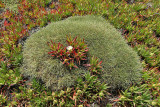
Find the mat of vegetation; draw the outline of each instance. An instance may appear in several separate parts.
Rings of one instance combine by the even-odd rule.
[[[159,75],[160,67],[160,23],[159,24],[160,16],[160,1],[158,0],[153,1],[149,0],[81,0],[60,0],[56,1],[40,0],[18,0],[17,13],[10,10],[3,10],[8,5],[0,0],[0,11],[2,12],[0,15],[0,56],[1,60],[0,69],[0,87],[1,92],[0,97],[0,105],[3,106],[54,106],[63,106],[67,104],[78,106],[87,106],[97,104],[104,106],[107,104],[111,106],[160,106],[160,73]],[[29,82],[28,78],[24,78],[20,73],[19,68],[21,65],[23,56],[21,52],[23,45],[23,41],[31,34],[39,29],[39,27],[43,27],[52,22],[62,20],[70,16],[81,15],[86,15],[88,14],[101,15],[123,34],[128,43],[141,57],[141,62],[143,66],[143,73],[141,81],[137,84],[130,86],[127,90],[123,91],[118,91],[121,93],[116,93],[116,96],[112,95],[106,91],[105,95],[103,92],[95,95],[95,99],[91,99],[90,95],[93,96],[93,91],[86,90],[86,82],[79,81],[80,86],[75,86],[74,88],[58,92],[52,92],[43,87],[42,83],[35,80]],[[93,84],[93,78],[89,76],[86,77],[87,84]],[[95,87],[100,85],[97,81]],[[105,89],[102,84],[102,87],[98,90]],[[75,94],[77,93],[84,93],[82,94]]]
[[[45,81],[46,85],[52,87],[53,90],[59,89],[65,86],[68,87],[74,84],[75,78],[79,76],[83,76],[87,71],[82,69],[78,70],[78,72],[74,71],[69,73],[66,68],[62,63],[51,57],[49,57],[48,53],[50,49],[46,43],[51,40],[57,43],[59,42],[66,45],[66,40],[65,36],[70,34],[77,37],[84,38],[88,46],[89,50],[89,57],[94,56],[98,57],[99,59],[103,61],[102,65],[103,69],[101,81],[105,81],[110,86],[114,89],[119,88],[125,89],[131,85],[131,84],[140,80],[142,68],[139,59],[137,55],[126,43],[123,39],[119,32],[116,31],[111,25],[106,22],[103,18],[94,16],[85,16],[81,17],[72,17],[65,20],[49,24],[48,26],[34,34],[29,37],[24,45],[23,56],[23,66],[21,71],[28,75],[32,77],[36,77],[42,79],[42,81]]]

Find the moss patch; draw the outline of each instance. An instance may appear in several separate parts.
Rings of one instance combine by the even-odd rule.
[[[76,69],[70,72],[65,67],[60,60],[52,58],[48,53],[50,50],[46,43],[51,40],[55,41],[57,43],[59,42],[66,45],[66,35],[70,34],[74,37],[79,36],[80,38],[84,38],[89,48],[89,53],[90,57],[95,56],[104,62],[102,62],[103,71],[101,81],[104,81],[111,86],[112,89],[119,88],[125,89],[132,83],[140,80],[141,76],[141,72],[142,68],[137,53],[133,51],[131,47],[128,46],[123,38],[120,33],[101,17],[99,16],[75,16],[62,21],[51,23],[51,24],[30,36],[26,41],[23,51],[23,64],[21,68],[21,72],[27,76],[36,77],[40,79],[45,83],[47,87],[51,87],[54,91],[55,90],[74,85],[75,81],[79,76],[83,76],[88,71],[82,68]]]
[[[5,5],[5,10],[8,9],[13,11],[14,12],[18,12],[18,0],[2,0],[2,1]]]

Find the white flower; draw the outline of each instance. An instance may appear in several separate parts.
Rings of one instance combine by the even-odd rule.
[[[71,46],[69,46],[66,48],[68,51],[73,49],[73,47]]]

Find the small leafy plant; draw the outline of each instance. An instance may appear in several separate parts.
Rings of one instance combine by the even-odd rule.
[[[75,106],[73,107],[82,106],[90,106],[90,104],[96,101],[99,101],[106,96],[105,93],[106,95],[107,88],[108,88],[106,84],[103,83],[103,84],[96,78],[98,77],[88,74],[87,73],[83,79],[82,77],[77,79],[77,85],[75,85],[75,87],[70,88],[68,87],[67,89],[55,92],[52,92],[53,97],[54,101],[53,99],[53,105],[56,106]]]
[[[90,64],[85,64],[83,65],[90,67],[88,68],[92,75],[97,74],[99,75],[102,71],[102,66],[100,65],[102,62],[103,61],[98,62],[98,58],[93,56],[90,61]]]
[[[57,44],[51,40],[51,45],[48,44],[50,47],[52,51],[47,53],[52,55],[50,56],[54,56],[58,58],[62,61],[63,61],[63,65],[64,63],[68,68],[69,66],[70,71],[73,68],[78,68],[75,63],[75,62],[80,65],[82,61],[87,60],[87,54],[88,50],[87,46],[84,41],[84,39],[82,40],[78,39],[78,41],[76,36],[73,40],[72,40],[71,36],[68,37],[67,35],[67,39],[66,41],[68,45],[69,46],[65,47],[60,43]]]
[[[50,56],[53,56],[59,58],[62,62],[63,60],[63,64],[64,64],[68,67],[69,67],[70,71],[73,68],[79,68],[75,65],[77,64],[82,65],[81,63],[82,61],[86,61],[87,59],[87,54],[88,50],[87,46],[84,41],[84,39],[82,40],[78,39],[78,41],[76,36],[73,40],[71,37],[71,34],[69,37],[67,35],[67,39],[66,41],[68,45],[69,46],[65,47],[60,43],[57,44],[51,40],[51,46],[48,42],[48,44],[50,47],[52,51],[47,53],[52,55]],[[103,61],[98,62],[98,58],[93,56],[90,61],[90,64],[83,64],[83,66],[88,67],[89,72],[90,70],[91,75],[95,75],[97,74],[99,75],[102,71],[102,66],[100,65],[102,62]]]

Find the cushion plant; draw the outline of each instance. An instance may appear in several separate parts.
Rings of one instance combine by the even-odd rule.
[[[21,72],[26,76],[35,77],[42,80],[45,84],[53,90],[58,90],[64,87],[68,87],[74,85],[76,79],[80,76],[84,76],[85,73],[89,72],[88,70],[80,67],[71,71],[66,69],[65,65],[63,65],[61,61],[47,54],[51,51],[47,43],[50,39],[56,43],[60,42],[62,44],[67,46],[66,41],[66,35],[71,34],[72,38],[77,36],[80,38],[84,38],[85,42],[89,49],[88,54],[89,52],[89,60],[93,55],[99,58],[102,62],[103,71],[102,72],[101,78],[99,78],[102,82],[106,82],[112,89],[119,88],[126,89],[131,83],[136,82],[141,79],[141,73],[142,67],[136,52],[131,49],[127,44],[119,32],[103,18],[99,16],[75,16],[67,19],[49,24],[49,25],[37,32],[32,35],[27,39],[23,49],[23,64],[21,68]]]

